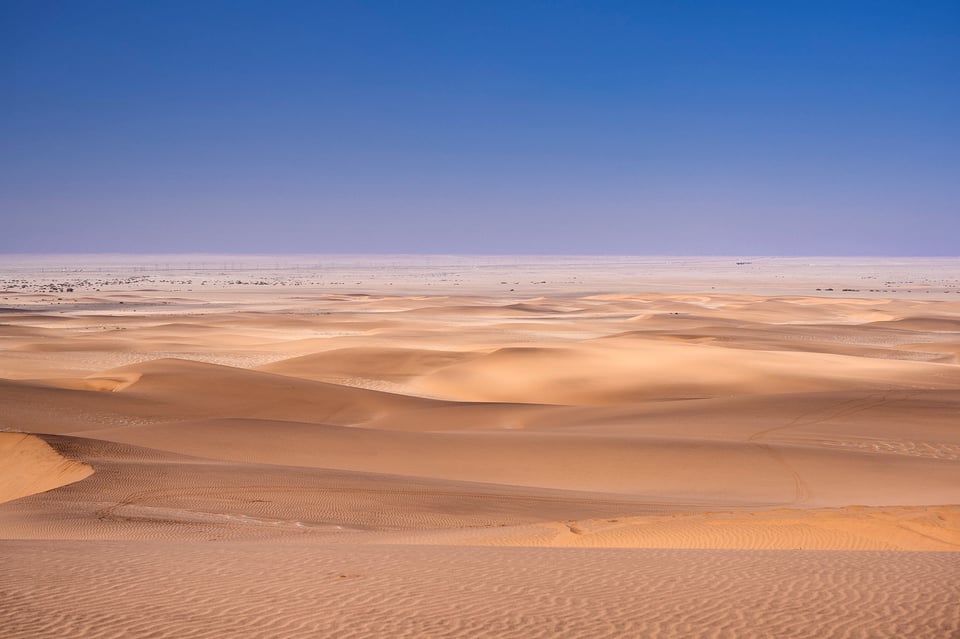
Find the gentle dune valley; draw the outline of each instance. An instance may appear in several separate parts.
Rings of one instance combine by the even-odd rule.
[[[957,637],[960,630],[960,260],[660,258],[352,258],[47,256],[3,259],[0,274],[0,628],[7,637]]]

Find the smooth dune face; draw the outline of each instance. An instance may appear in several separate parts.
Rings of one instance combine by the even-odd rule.
[[[67,459],[58,453],[39,437],[26,434],[0,432],[0,503],[7,502],[31,495],[51,490],[84,479],[94,471],[88,465]]]
[[[512,266],[346,263],[331,269],[219,274],[218,269],[144,273],[89,261],[83,274],[13,262],[0,284],[0,560],[0,624],[10,636],[311,636],[799,636],[950,636],[960,631],[955,593],[960,563],[960,262],[865,261],[816,267],[792,260],[771,260],[747,271],[711,260],[643,262],[630,272],[624,262],[539,259]]]

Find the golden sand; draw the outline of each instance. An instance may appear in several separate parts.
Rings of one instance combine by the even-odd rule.
[[[533,259],[341,258],[325,265],[292,258],[239,258],[231,271],[202,258],[58,258],[5,259],[0,284],[0,480],[0,628],[9,637],[475,637],[949,637],[960,628],[960,260],[778,260]]]

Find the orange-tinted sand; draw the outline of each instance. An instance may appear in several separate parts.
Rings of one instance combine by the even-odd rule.
[[[395,258],[61,257],[0,259],[0,635],[14,637],[690,637],[948,637],[960,634],[960,293],[960,260],[656,259],[598,258]]]

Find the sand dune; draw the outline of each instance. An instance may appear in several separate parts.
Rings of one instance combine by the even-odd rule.
[[[176,404],[179,415],[194,417],[212,415],[231,417],[249,416],[269,419],[308,420],[335,424],[363,421],[394,410],[419,408],[433,404],[430,400],[337,385],[260,372],[185,360],[165,359],[106,371],[102,378],[127,380],[117,390],[131,396]]]
[[[84,436],[215,459],[318,468],[329,468],[521,486],[627,494],[722,504],[807,505],[862,504],[915,504],[960,502],[960,492],[955,473],[960,456],[945,458],[879,453],[854,447],[784,446],[757,440],[740,442],[694,439],[662,439],[650,437],[571,435],[557,436],[546,433],[496,432],[441,433],[398,432],[304,423],[251,420],[206,420],[138,426],[80,433]],[[710,485],[703,485],[703,475],[710,477]]]
[[[338,272],[199,273],[188,286],[183,273],[113,277],[107,285],[56,269],[25,273],[4,291],[0,319],[0,625],[10,637],[230,636],[603,637],[640,636],[947,637],[960,632],[956,595],[960,541],[960,301],[951,287],[935,288],[921,267],[869,262],[818,267],[786,259],[739,270],[714,260],[684,263],[576,260],[531,262],[519,273],[514,262],[392,272],[351,261]],[[901,296],[891,284],[855,290],[882,273],[917,290]]]
[[[567,517],[608,517],[630,512],[664,512],[664,505],[651,505],[636,497],[578,491],[548,490],[372,473],[228,461],[176,454],[95,439],[44,435],[46,451],[56,450],[87,470],[86,480],[9,503],[0,512],[0,537],[11,539],[51,538],[70,539],[230,540],[304,537],[327,543],[377,543],[383,532],[512,526]]]
[[[384,347],[352,347],[287,359],[261,366],[260,370],[302,378],[321,381],[362,378],[399,382],[404,382],[464,360],[468,360],[480,355],[475,353],[434,350]]]
[[[741,351],[717,347],[711,344],[632,339],[628,345],[618,340],[564,347],[508,347],[474,360],[452,365],[418,379],[415,387],[437,395],[483,401],[591,404],[627,403],[655,399],[674,399],[804,391],[810,392],[846,389],[955,388],[960,384],[960,369],[939,364],[880,360],[819,353],[758,351],[747,357]]]
[[[84,479],[92,473],[92,469],[86,465],[63,457],[36,436],[18,433],[0,432],[0,503],[10,501],[34,494],[47,491]]]
[[[477,530],[416,531],[392,535],[391,543],[435,545],[613,548],[772,549],[783,550],[841,550],[956,551],[960,545],[960,507],[854,507],[798,510],[780,509],[757,512],[695,513],[680,513],[584,520],[570,520]]]

